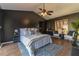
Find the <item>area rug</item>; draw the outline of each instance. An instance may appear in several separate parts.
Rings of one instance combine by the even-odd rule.
[[[41,48],[36,50],[35,52],[35,56],[56,56],[59,52],[63,50],[65,48],[63,46],[55,44],[49,44]],[[22,56],[29,56],[28,52],[24,45],[22,43],[18,43],[18,48],[20,49]]]

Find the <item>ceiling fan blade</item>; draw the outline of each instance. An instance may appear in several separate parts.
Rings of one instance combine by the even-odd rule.
[[[47,15],[51,15],[53,14],[49,14]]]
[[[47,12],[47,15],[53,15],[51,13]]]
[[[53,13],[53,11],[48,11],[49,13]]]
[[[45,11],[46,11],[46,9],[42,9]]]
[[[39,8],[39,10],[44,10],[41,8]]]
[[[46,11],[46,9],[42,9],[42,12],[45,13]]]

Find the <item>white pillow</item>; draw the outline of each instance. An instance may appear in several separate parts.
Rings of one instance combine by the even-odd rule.
[[[20,35],[22,36],[26,35],[26,28],[20,28]]]

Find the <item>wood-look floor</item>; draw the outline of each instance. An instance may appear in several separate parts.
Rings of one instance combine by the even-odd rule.
[[[57,39],[59,38],[52,37],[52,40],[54,44],[56,44],[64,46],[64,50],[59,52],[57,55],[58,56],[71,56],[72,46],[71,42],[67,40]]]
[[[21,56],[21,53],[18,47],[17,43],[13,43],[11,44],[12,43],[5,45],[1,48],[0,49],[0,56]],[[62,51],[58,52],[57,56],[69,56],[71,52],[71,46],[72,48],[71,43],[71,42],[64,40],[62,40],[52,37],[53,43],[64,46],[64,49]]]
[[[3,46],[1,49],[0,47],[0,56],[20,56],[21,54],[19,49],[17,43],[12,43],[4,45]]]

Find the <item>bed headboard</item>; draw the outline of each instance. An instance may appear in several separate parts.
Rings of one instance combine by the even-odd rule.
[[[26,36],[24,35],[30,35],[28,36],[35,34],[39,33],[38,32],[38,29],[36,28],[20,28],[20,35],[24,36],[22,35]]]

